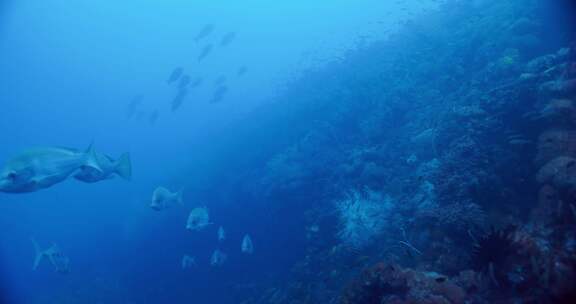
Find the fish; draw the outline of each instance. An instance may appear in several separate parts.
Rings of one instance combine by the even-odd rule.
[[[35,249],[35,258],[33,266],[33,270],[36,271],[38,268],[42,260],[47,259],[52,265],[57,273],[64,274],[70,273],[70,267],[69,258],[63,254],[59,247],[55,244],[52,244],[52,246],[44,250],[42,250],[34,238],[31,238]]]
[[[181,67],[176,67],[172,72],[169,77],[167,81],[170,84],[178,80],[183,75],[184,71],[185,70]]]
[[[226,83],[227,77],[224,75],[220,75],[222,76],[217,77],[214,82],[215,86],[222,86]]]
[[[210,102],[211,103],[217,103],[223,100],[228,91],[228,87],[225,85],[220,85],[215,91]]]
[[[241,251],[244,253],[248,254],[252,254],[254,251],[254,249],[252,241],[249,235],[247,233],[243,238],[241,246]]]
[[[200,53],[197,59],[198,61],[202,61],[205,58],[212,52],[213,46],[212,44],[209,44],[205,46]]]
[[[11,193],[21,193],[34,192],[39,190],[48,188],[65,180],[74,173],[80,170],[92,170],[103,172],[99,165],[97,155],[92,145],[85,151],[79,151],[74,149],[58,147],[44,147],[28,149],[22,152],[9,160],[4,168],[0,173],[0,192]]]
[[[188,93],[188,92],[185,88],[179,90],[176,96],[173,100],[172,102],[171,111],[174,112],[180,108],[184,101]]]
[[[227,255],[220,250],[218,249],[216,249],[211,256],[210,263],[213,266],[222,266],[225,262],[227,259]]]
[[[242,76],[246,74],[248,70],[246,66],[242,66],[238,68],[237,72],[237,76]]]
[[[154,110],[150,115],[148,121],[150,125],[155,125],[160,115],[158,110]]]
[[[183,206],[183,190],[176,192],[172,192],[165,187],[159,186],[154,191],[152,197],[151,204],[149,205],[153,210],[160,211],[168,208],[172,205],[177,204]]]
[[[231,42],[233,42],[236,37],[236,33],[234,32],[227,32],[222,38],[220,44],[220,46],[224,47],[228,46]]]
[[[225,231],[221,225],[218,230],[218,234],[217,232],[218,237],[218,241],[221,242],[225,240],[226,238]]]
[[[190,83],[190,88],[193,88],[198,87],[203,83],[203,79],[202,77],[198,77],[194,79],[195,80]]]
[[[87,183],[93,183],[112,178],[117,175],[126,180],[130,180],[132,173],[132,167],[129,153],[124,153],[116,160],[107,155],[100,153],[96,153],[96,158],[100,169],[98,170],[91,167],[83,167],[73,176],[76,180]]]
[[[198,33],[194,38],[195,42],[198,42],[203,39],[207,37],[214,31],[215,27],[214,25],[210,24],[206,24]]]
[[[186,86],[188,86],[191,80],[190,76],[186,75],[183,75],[180,79],[178,86],[179,89],[185,89]]]
[[[197,266],[196,262],[195,257],[187,255],[184,255],[181,262],[182,269],[184,269],[184,270],[192,267],[193,266]]]
[[[134,96],[132,100],[130,102],[127,107],[126,118],[128,119],[132,119],[136,113],[143,100],[143,96],[141,95],[136,95],[138,96]]]
[[[144,111],[139,111],[135,114],[137,114],[136,116],[136,120],[139,121],[140,121],[145,118],[146,114],[146,112]]]
[[[197,207],[192,210],[189,215],[186,226],[186,229],[194,231],[199,231],[211,224],[210,221],[208,209],[205,207]]]

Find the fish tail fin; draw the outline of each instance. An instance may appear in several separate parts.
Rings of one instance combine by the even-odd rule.
[[[97,154],[96,153],[93,142],[92,142],[86,150],[85,152],[86,158],[84,165],[85,166],[96,169],[97,170],[102,171],[98,162]]]
[[[44,256],[42,251],[40,248],[40,247],[34,238],[31,238],[31,240],[34,246],[35,252],[35,259],[34,261],[33,270],[36,270]]]
[[[129,153],[125,153],[121,155],[121,156],[117,161],[115,165],[115,172],[121,177],[127,180],[130,180],[132,175],[132,168],[130,155]]]

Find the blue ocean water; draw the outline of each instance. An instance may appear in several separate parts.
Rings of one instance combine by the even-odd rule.
[[[32,147],[65,147],[85,151],[90,146],[114,159],[129,152],[132,168],[130,181],[117,177],[87,184],[73,178],[80,166],[64,181],[42,190],[18,193],[0,193],[0,304],[7,303],[472,303],[566,303],[575,294],[569,284],[576,278],[576,215],[571,218],[576,176],[570,161],[576,158],[576,25],[571,1],[519,0],[409,0],[387,1],[365,0],[270,1],[196,0],[136,1],[0,0],[0,168],[9,166],[11,158]],[[34,271],[36,254],[32,238],[45,250],[55,243],[70,263],[70,273],[59,273],[46,257]],[[183,192],[183,202],[158,211],[150,207],[157,186]],[[185,229],[190,211],[201,206],[209,210],[210,224],[197,231]],[[211,265],[211,255],[218,249],[228,257],[222,265]],[[242,252],[243,236],[249,235],[255,247],[252,253]],[[182,268],[183,256],[194,256],[194,266]],[[226,240],[218,240],[219,226],[224,228]],[[501,253],[493,247],[511,249]]]

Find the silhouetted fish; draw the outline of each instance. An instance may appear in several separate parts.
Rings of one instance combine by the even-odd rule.
[[[150,125],[155,125],[159,117],[159,112],[158,110],[154,110],[150,115],[149,117],[149,121]]]
[[[197,207],[192,210],[189,215],[186,226],[186,229],[194,231],[199,231],[211,224],[208,209],[205,207]]]
[[[218,240],[219,242],[223,242],[226,238],[226,234],[224,228],[221,226],[220,226],[217,233]]]
[[[254,252],[254,248],[253,243],[249,235],[247,233],[242,240],[241,249],[242,253],[251,254]]]
[[[215,26],[211,24],[207,24],[199,31],[194,40],[197,42],[205,38],[211,34],[214,30]]]
[[[202,77],[198,77],[195,79],[190,84],[190,88],[194,88],[200,86],[202,84],[203,80],[203,78]]]
[[[182,76],[184,71],[182,67],[176,67],[172,72],[167,81],[170,84],[176,81]]]
[[[225,47],[229,45],[236,37],[236,33],[234,32],[229,32],[223,36],[221,41],[220,44],[223,47]]]
[[[213,48],[213,45],[211,44],[207,44],[202,50],[199,56],[198,57],[198,61],[200,61],[207,57],[211,52]]]
[[[185,88],[179,90],[177,96],[173,99],[172,104],[171,110],[173,112],[179,109],[181,106],[188,93],[188,92]]]
[[[190,268],[194,266],[197,266],[196,262],[195,257],[187,255],[184,255],[181,262],[181,266],[183,270]]]
[[[143,100],[143,96],[141,95],[136,95],[130,102],[127,107],[126,117],[129,119],[133,118],[137,111],[139,106],[141,105]]]
[[[219,76],[219,77],[215,79],[214,83],[216,86],[220,86],[224,85],[225,81],[226,83],[227,77],[224,75],[223,75]]]
[[[137,111],[136,116],[136,120],[139,121],[143,120],[146,116],[146,112],[141,110],[139,111]]]
[[[246,66],[241,66],[237,71],[237,76],[242,76],[246,74],[248,69],[247,68]]]
[[[150,206],[153,210],[160,211],[166,209],[172,206],[177,204],[179,205],[183,205],[183,189],[177,192],[173,192],[164,187],[159,186],[155,189],[152,196],[152,200]]]
[[[36,253],[33,268],[34,271],[37,270],[42,260],[47,259],[52,265],[57,273],[64,274],[68,274],[70,271],[70,267],[69,258],[63,254],[59,247],[55,244],[52,244],[52,246],[46,249],[42,250],[33,237],[32,240]]]
[[[213,266],[222,266],[225,262],[227,259],[227,255],[218,249],[216,249],[213,253],[210,260],[210,264]]]
[[[184,89],[190,82],[191,81],[190,76],[186,75],[185,75],[180,78],[180,81],[178,85],[179,89]]]
[[[216,89],[212,98],[210,101],[210,103],[217,103],[223,100],[223,99],[228,91],[228,87],[224,85],[221,85]]]

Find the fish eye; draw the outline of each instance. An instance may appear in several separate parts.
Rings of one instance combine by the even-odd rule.
[[[14,181],[16,179],[17,175],[15,172],[11,172],[7,174],[7,179],[11,181]]]

